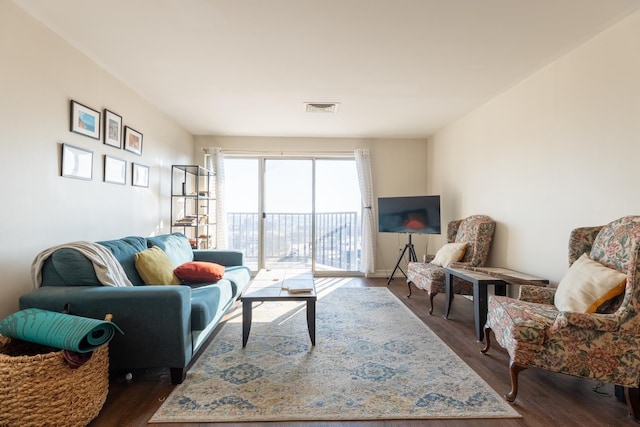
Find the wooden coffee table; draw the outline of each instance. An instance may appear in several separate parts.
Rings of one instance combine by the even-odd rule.
[[[514,284],[520,285],[525,284],[544,286],[550,282],[548,280],[505,268],[497,267],[481,267],[470,269],[449,267],[445,267],[445,318],[448,317],[453,297],[452,275],[458,277],[473,284],[473,293],[474,315],[476,334],[478,341],[482,341],[484,336],[484,325],[486,321],[488,306],[487,285],[494,285],[494,291],[496,295],[506,295],[506,286]]]
[[[316,317],[315,312],[317,298],[312,271],[307,270],[289,269],[281,270],[260,270],[251,283],[245,290],[240,298],[243,309],[243,347],[245,347],[248,339],[251,327],[253,302],[280,301],[306,301],[307,324],[311,342],[315,346]]]

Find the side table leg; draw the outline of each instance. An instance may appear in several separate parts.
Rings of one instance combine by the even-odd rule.
[[[315,346],[316,342],[315,343],[316,321],[316,299],[308,299],[307,302],[307,319],[308,329],[312,345]]]
[[[487,283],[481,283],[475,282],[473,287],[474,313],[475,326],[477,339],[479,342],[483,342],[484,333],[483,329],[486,321],[488,307],[487,300]]]
[[[244,300],[242,305],[243,317],[243,339],[242,346],[245,347],[248,340],[249,335],[251,327],[252,317],[252,302],[250,301]]]
[[[448,272],[445,271],[445,313],[444,318],[448,318],[452,302],[453,296],[453,292],[452,275]]]

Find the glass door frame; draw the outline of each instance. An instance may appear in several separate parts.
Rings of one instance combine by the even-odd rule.
[[[266,255],[265,241],[266,187],[267,183],[265,177],[267,160],[310,160],[312,165],[311,188],[312,195],[311,230],[311,267],[315,276],[322,277],[354,277],[363,276],[359,270],[316,270],[317,264],[317,220],[317,190],[318,186],[317,179],[317,161],[328,161],[343,160],[356,162],[354,158],[343,154],[334,155],[330,153],[318,156],[313,154],[307,155],[285,156],[274,154],[247,154],[230,155],[225,158],[231,160],[236,159],[255,160],[257,164],[258,193],[257,198],[257,216],[258,220],[257,229],[258,248],[257,261],[255,265],[256,271],[264,269],[266,264],[265,259]],[[358,217],[362,218],[362,207],[360,206]],[[360,236],[360,230],[356,233]]]
[[[315,209],[316,181],[316,158],[310,157],[259,156],[259,174],[260,180],[259,203],[258,202],[259,209],[258,216],[260,220],[258,232],[260,250],[258,258],[258,270],[267,268],[266,255],[266,247],[267,243],[266,232],[266,215],[269,213],[266,211],[267,195],[267,163],[269,160],[288,161],[294,161],[299,160],[311,162],[311,240],[309,243],[311,249],[310,253],[311,261],[311,270],[316,275],[315,260],[316,213]]]

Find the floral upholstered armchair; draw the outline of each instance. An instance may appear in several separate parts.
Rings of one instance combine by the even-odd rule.
[[[640,415],[638,386],[640,382],[640,276],[640,216],[626,216],[601,227],[578,228],[572,231],[569,242],[569,260],[571,267],[556,289],[539,287],[521,286],[518,300],[497,295],[490,297],[485,333],[486,341],[482,352],[486,353],[490,347],[490,333],[492,329],[498,343],[507,350],[510,358],[511,391],[504,397],[512,403],[517,397],[519,372],[529,367],[538,367],[549,371],[598,380],[624,387],[630,414],[638,419]],[[601,285],[610,278],[609,285]]]
[[[447,240],[450,244],[463,243],[464,252],[462,258],[453,260],[459,266],[469,265],[475,267],[484,266],[491,246],[496,224],[490,217],[483,215],[474,215],[463,219],[452,221],[447,226]],[[445,278],[444,269],[448,262],[438,262],[439,256],[450,245],[446,245],[435,255],[427,255],[425,262],[409,262],[407,270],[407,284],[409,288],[409,298],[411,294],[411,283],[428,293],[430,304],[429,314],[433,313],[433,299],[439,293],[445,291]],[[472,284],[454,276],[453,281],[453,293],[469,295],[473,294]]]

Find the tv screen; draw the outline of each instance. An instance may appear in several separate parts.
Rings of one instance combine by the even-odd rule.
[[[378,198],[378,218],[379,232],[407,233],[418,234],[441,234],[440,207],[440,195],[433,195],[431,196],[395,197],[384,197]]]

